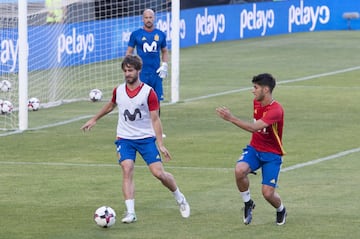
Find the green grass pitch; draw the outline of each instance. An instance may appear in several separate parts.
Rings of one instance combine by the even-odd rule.
[[[121,169],[117,164],[114,141],[117,113],[106,116],[89,132],[83,133],[79,128],[89,117],[97,112],[104,103],[79,102],[29,113],[31,129],[23,133],[0,137],[0,239],[84,239],[107,238],[155,239],[164,238],[180,239],[257,238],[299,239],[360,238],[359,200],[360,136],[360,48],[358,31],[328,32],[304,33],[203,45],[181,50],[180,89],[181,103],[173,104],[163,102],[161,115],[166,136],[165,142],[174,159],[164,164],[166,169],[173,174],[191,205],[192,216],[186,220],[181,217],[173,197],[150,173],[139,156],[135,171],[137,223],[128,225],[122,224],[120,219],[125,209],[121,189]],[[288,153],[285,157],[278,190],[288,210],[287,223],[283,226],[275,226],[275,211],[261,196],[261,175],[250,175],[252,195],[257,204],[252,224],[245,226],[242,222],[242,201],[234,182],[233,167],[243,147],[249,142],[250,134],[241,130],[217,117],[214,110],[218,106],[227,106],[238,116],[252,121],[252,111],[251,76],[263,72],[270,72],[277,78],[278,84],[274,91],[274,97],[283,104],[285,110],[284,147]],[[96,226],[93,220],[93,212],[102,205],[110,205],[118,214],[116,225],[109,229],[103,229]],[[288,170],[292,166],[335,155],[342,152],[352,152],[315,164]],[[78,119],[66,124],[50,127],[41,127],[71,119]],[[170,89],[170,83],[165,81],[165,90]]]

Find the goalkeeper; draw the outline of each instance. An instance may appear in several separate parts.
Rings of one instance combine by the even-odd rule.
[[[140,77],[141,81],[147,84],[153,88],[156,93],[159,100],[160,101],[164,100],[162,80],[167,77],[168,69],[168,53],[165,33],[155,28],[154,24],[155,18],[154,11],[150,9],[146,9],[143,13],[143,28],[138,29],[131,33],[126,55],[130,55],[134,54],[134,49],[136,49],[136,54],[141,57],[143,63],[143,67],[140,73]]]

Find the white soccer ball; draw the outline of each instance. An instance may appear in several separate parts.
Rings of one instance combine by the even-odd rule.
[[[39,110],[40,106],[40,100],[38,98],[34,97],[33,97],[29,99],[28,104],[28,109],[34,111],[35,111]]]
[[[104,228],[108,228],[114,225],[116,221],[116,214],[114,210],[111,207],[107,206],[104,206],[100,207],[95,211],[94,216],[95,223],[99,226]]]
[[[11,113],[13,109],[13,105],[10,101],[4,100],[0,106],[2,107],[0,107],[1,109],[1,114],[9,114]]]
[[[6,92],[10,91],[11,90],[11,86],[12,86],[10,82],[11,81],[6,80],[2,80],[0,83],[0,87],[1,91]]]
[[[96,102],[101,100],[102,98],[102,94],[101,90],[97,89],[92,89],[89,94],[89,97],[91,101]]]

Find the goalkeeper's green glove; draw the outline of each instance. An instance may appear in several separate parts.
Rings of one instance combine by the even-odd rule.
[[[158,73],[159,77],[163,79],[167,77],[168,69],[168,64],[165,62],[163,62],[161,66],[160,66],[156,72]]]

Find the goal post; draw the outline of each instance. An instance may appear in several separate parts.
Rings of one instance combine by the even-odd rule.
[[[142,12],[148,8],[153,9],[156,15],[155,25],[166,33],[170,57],[170,70],[168,78],[163,81],[165,101],[174,102],[179,101],[179,27],[180,5],[179,1],[161,0],[29,0],[8,0],[4,3],[0,0],[0,10],[2,14],[0,18],[0,80],[8,80],[13,85],[10,92],[0,92],[0,99],[12,101],[13,113],[0,115],[0,130],[24,130],[34,127],[34,122],[28,122],[29,114],[37,112],[29,112],[27,107],[28,99],[34,96],[40,100],[40,110],[78,101],[89,101],[89,90],[96,88],[102,90],[104,100],[110,99],[114,87],[122,82],[123,76],[120,65],[121,60],[125,54],[131,32],[142,26]],[[53,3],[58,4],[56,10],[60,6],[61,11],[49,18],[49,13],[53,10],[46,4]],[[51,125],[59,122],[46,122]]]
[[[172,1],[172,25],[171,38],[172,42],[171,47],[171,103],[175,103],[179,101],[179,88],[180,66],[180,35],[179,37],[180,31],[180,1]]]
[[[19,60],[19,75],[18,79],[19,83],[18,82],[19,91],[18,89],[19,95],[19,110],[18,114],[19,122],[19,130],[23,131],[24,130],[28,129],[28,109],[27,105],[28,99],[28,44],[27,37],[28,39],[27,30],[27,0],[19,0],[19,4],[18,17],[19,21],[18,28],[18,34],[19,50],[18,54]]]

